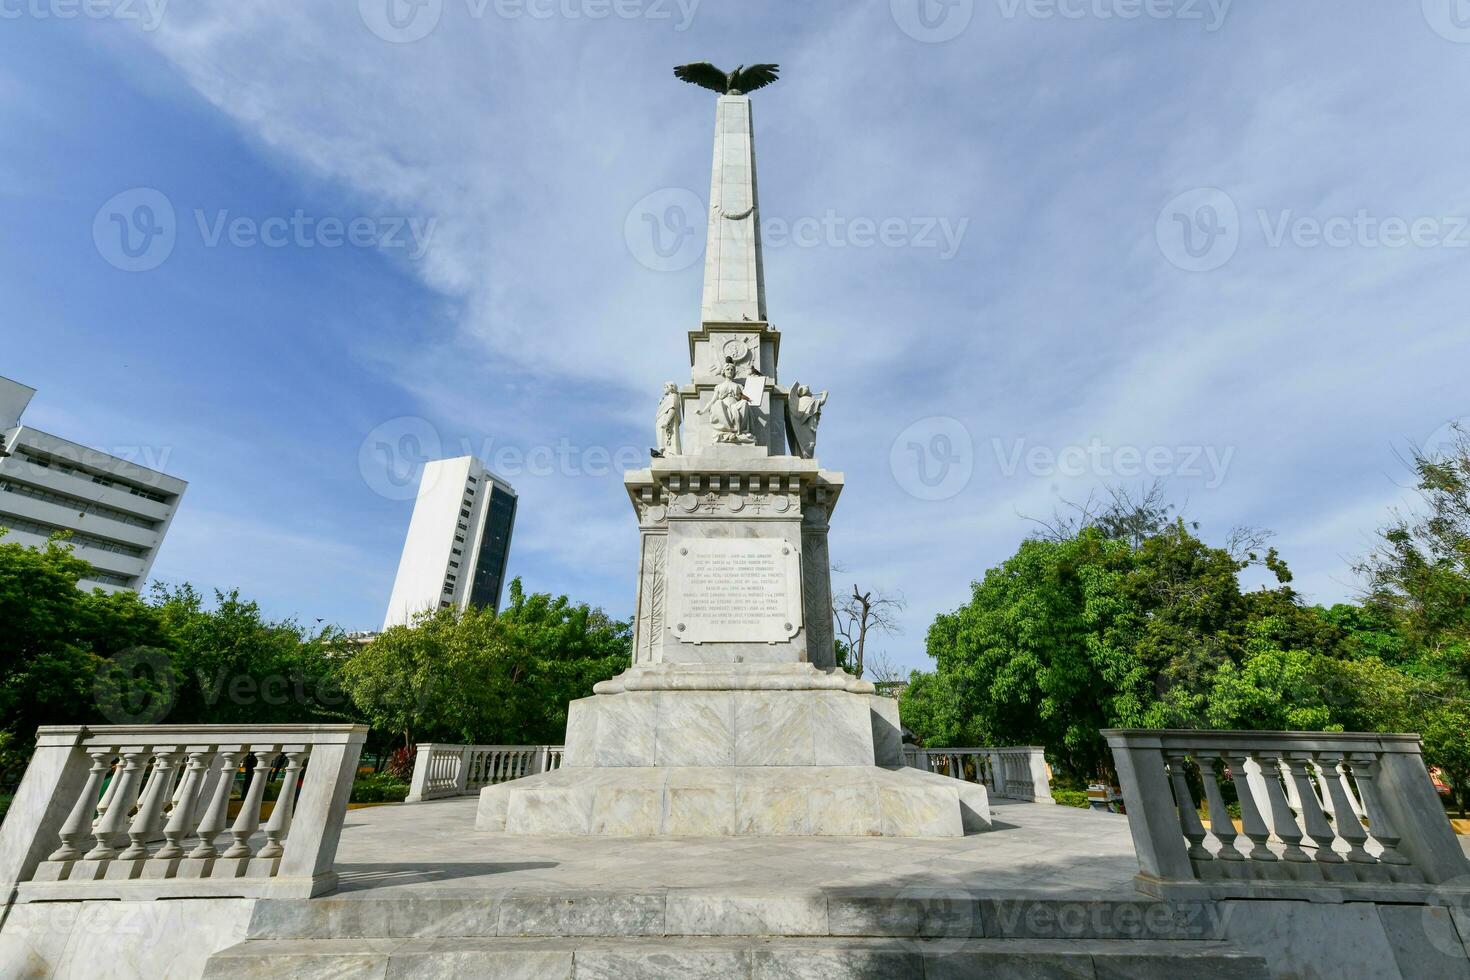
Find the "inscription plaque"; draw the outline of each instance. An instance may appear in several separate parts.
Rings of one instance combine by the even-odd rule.
[[[671,613],[666,622],[679,640],[690,643],[729,642],[785,643],[801,628],[801,574],[799,549],[783,539],[695,539],[678,542],[670,554]]]

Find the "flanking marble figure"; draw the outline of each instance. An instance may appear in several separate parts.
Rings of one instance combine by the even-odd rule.
[[[815,460],[815,435],[829,393],[778,384],[781,335],[767,321],[750,100],[738,87],[775,80],[775,66],[757,66],[759,73],[708,74],[719,89],[700,325],[688,334],[689,384],[666,384],[657,410],[651,466],[625,473],[625,487],[640,527],[640,563],[631,667],[570,706],[563,766],[558,770],[485,788],[480,795],[477,828],[517,834],[744,836],[957,836],[989,827],[986,788],[904,766],[897,703],[835,664],[827,529],[845,481]]]

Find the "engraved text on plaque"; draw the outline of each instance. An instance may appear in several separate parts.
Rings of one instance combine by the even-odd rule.
[[[780,539],[689,539],[676,545],[670,558],[671,614],[667,622],[677,638],[685,642],[786,642],[801,628],[801,577],[799,552],[791,543]]]

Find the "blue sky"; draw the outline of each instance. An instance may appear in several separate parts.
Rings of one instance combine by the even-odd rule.
[[[832,390],[818,445],[823,464],[848,476],[831,535],[839,578],[905,594],[904,634],[882,643],[895,663],[921,667],[925,628],[1058,502],[1156,473],[1214,541],[1238,524],[1269,528],[1308,599],[1331,602],[1354,594],[1349,566],[1408,490],[1401,454],[1470,412],[1466,373],[1470,192],[1470,12],[1452,0],[1282,4],[1181,0],[809,0],[800,4],[719,0],[391,0],[330,4],[131,1],[81,16],[64,0],[0,4],[0,373],[40,389],[26,421],[75,440],[153,461],[191,484],[154,575],[245,592],[275,613],[369,629],[380,623],[411,505],[380,446],[479,452],[507,467],[523,499],[510,568],[533,589],[569,593],[625,617],[633,604],[636,529],[614,464],[646,449],[661,382],[688,377],[685,333],[697,325],[702,232],[682,251],[652,239],[645,219],[702,222],[714,97],[673,80],[672,64],[780,61],[785,78],[755,98],[770,317],[783,334],[782,378]],[[133,238],[141,254],[124,254],[113,213],[167,234]]]

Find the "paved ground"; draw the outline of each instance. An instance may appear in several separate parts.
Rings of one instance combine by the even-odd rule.
[[[828,838],[661,838],[637,839],[513,837],[474,831],[475,797],[349,811],[337,859],[341,897],[381,899],[409,892],[428,892],[440,897],[576,890],[706,888],[788,891],[855,887],[906,890],[955,889],[990,895],[1046,893],[1073,898],[1136,898],[1131,879],[1138,869],[1125,817],[1050,805],[994,802],[995,830],[959,839]]]

